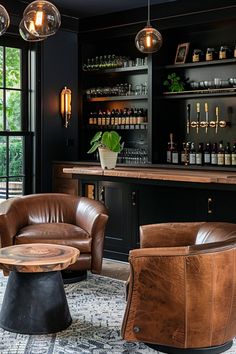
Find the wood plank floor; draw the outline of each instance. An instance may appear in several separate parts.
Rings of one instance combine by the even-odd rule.
[[[101,275],[117,279],[126,281],[128,279],[129,275],[129,263],[112,260],[104,258],[103,261],[102,271]]]

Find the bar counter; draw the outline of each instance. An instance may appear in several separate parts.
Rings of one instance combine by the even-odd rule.
[[[236,172],[220,171],[206,171],[173,169],[157,168],[147,168],[117,167],[111,170],[104,170],[98,166],[77,166],[72,168],[63,168],[63,173],[75,175],[100,176],[108,177],[129,178],[139,180],[151,180],[184,182],[201,183],[206,183],[227,184],[236,185]]]

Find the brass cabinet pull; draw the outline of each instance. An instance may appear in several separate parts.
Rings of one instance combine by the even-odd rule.
[[[131,198],[132,206],[136,206],[136,193],[134,190],[131,194]]]
[[[102,187],[100,193],[100,201],[104,203],[105,203],[105,189],[106,188]]]
[[[212,198],[208,198],[207,206],[207,210],[208,214],[212,214],[213,213],[212,208]]]

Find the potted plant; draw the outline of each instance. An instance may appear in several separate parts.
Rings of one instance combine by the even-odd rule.
[[[111,169],[115,168],[118,154],[122,149],[124,145],[119,141],[121,140],[121,136],[115,131],[107,131],[103,132],[101,131],[96,133],[90,142],[91,147],[88,152],[88,153],[92,153],[96,151],[98,148],[100,159],[102,169]]]

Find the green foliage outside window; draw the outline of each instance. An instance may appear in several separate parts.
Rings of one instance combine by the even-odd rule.
[[[5,47],[5,51],[1,45],[0,48],[0,124],[0,131],[4,131],[4,129],[12,131],[19,131],[22,129],[21,124],[22,117],[21,106],[21,98],[22,94],[21,89],[21,50],[17,48]],[[9,147],[8,156],[9,160],[7,160],[7,152],[6,137],[1,135],[0,140],[0,177],[8,175],[11,176],[21,176],[23,173],[23,141],[21,137],[9,137]],[[14,181],[21,181],[22,178],[15,177]],[[4,128],[4,113],[5,111],[6,125]],[[7,161],[9,161],[8,170],[7,172]],[[4,99],[4,94],[5,96],[5,102]]]

